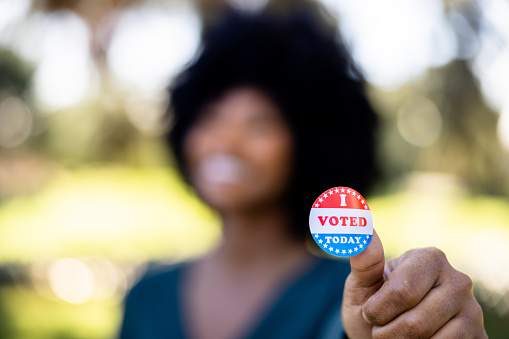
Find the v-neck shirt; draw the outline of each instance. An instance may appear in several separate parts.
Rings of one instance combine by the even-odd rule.
[[[285,286],[271,304],[252,331],[240,339],[260,339],[281,338],[304,339],[308,338],[337,339],[343,337],[343,332],[340,317],[340,310],[345,280],[351,270],[347,260],[318,259],[315,265]],[[133,287],[126,299],[124,318],[119,339],[188,339],[183,315],[181,283],[189,263],[182,263],[169,268],[150,271]]]

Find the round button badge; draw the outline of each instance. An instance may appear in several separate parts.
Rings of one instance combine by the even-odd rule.
[[[373,234],[373,224],[371,212],[364,198],[356,191],[347,187],[336,187],[328,190],[321,194],[315,201],[311,209],[309,217],[309,224],[311,233],[315,241],[321,249],[330,254],[340,257],[350,257],[360,253],[366,249],[370,242]]]

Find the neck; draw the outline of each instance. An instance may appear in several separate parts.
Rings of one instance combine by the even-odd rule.
[[[286,213],[280,209],[274,208],[261,211],[259,210],[253,213],[226,213],[222,214],[223,224],[223,240],[220,246],[216,252],[215,257],[231,268],[238,270],[247,270],[258,267],[265,267],[271,264],[276,265],[278,261],[282,262],[288,260],[293,261],[300,257],[305,258],[309,256],[305,246],[305,242],[294,237],[290,234],[289,219]]]

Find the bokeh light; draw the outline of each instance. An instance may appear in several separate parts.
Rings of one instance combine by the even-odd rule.
[[[417,97],[412,99],[399,109],[397,122],[399,131],[404,139],[411,144],[422,147],[429,146],[436,142],[440,134],[442,122],[440,113],[435,105],[429,100],[423,97]]]
[[[508,151],[509,149],[509,104],[501,113],[499,119],[497,128],[498,136],[501,142]]]
[[[509,15],[509,2],[502,0],[482,0],[482,13],[486,20],[486,32],[482,34],[482,38],[480,44],[479,52],[474,61],[474,70],[479,78],[481,83],[482,88],[488,102],[497,110],[501,110],[508,103],[509,89],[509,47],[506,42],[509,40],[509,24],[507,19]]]
[[[154,135],[158,135],[167,130],[170,121],[164,121],[164,116],[169,99],[169,96],[167,92],[160,91],[149,94],[143,94],[133,95],[127,100],[125,109],[128,118],[131,123],[143,133]]]
[[[20,0],[16,1],[4,0],[0,0],[0,31],[8,28],[10,24],[22,18],[27,12],[30,6],[31,2],[30,0]]]
[[[0,100],[0,146],[7,148],[9,148],[17,146],[24,142],[31,134],[33,126],[33,119],[31,111],[28,107],[20,98],[14,96],[10,96]]]
[[[95,289],[95,279],[93,274],[89,267],[84,263],[78,260],[70,258],[64,258],[54,262],[49,271],[49,279],[50,285],[53,291],[58,297],[67,302],[75,304],[81,304],[91,299]]]
[[[390,88],[396,87],[419,76],[429,68],[445,64],[453,58],[455,53],[455,39],[443,15],[441,2],[434,0],[391,0],[382,2],[374,0],[351,1],[345,0],[321,0],[325,5],[339,16],[341,29],[351,47],[355,58],[365,72],[368,80],[378,86]]]
[[[89,59],[89,32],[84,22],[77,16],[70,12],[58,13],[54,19],[44,23],[39,29],[43,29],[41,45],[41,60],[34,78],[34,88],[36,99],[43,108],[52,111],[75,105],[79,103],[97,91],[97,81],[94,66]]]
[[[125,86],[136,86],[137,89],[146,91],[157,90],[166,87],[172,76],[187,63],[198,47],[201,26],[197,15],[184,2],[180,2],[168,11],[162,11],[156,7],[147,6],[126,11],[120,14],[108,53],[108,58],[112,71]]]

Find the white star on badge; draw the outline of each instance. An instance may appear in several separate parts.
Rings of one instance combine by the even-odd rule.
[[[350,249],[349,248],[348,253],[352,253],[352,250]]]
[[[323,202],[323,199],[321,198],[320,197],[319,202]]]
[[[364,206],[365,202],[363,199],[361,202]]]
[[[315,238],[318,238],[320,236],[317,234],[315,234]]]
[[[356,247],[355,246],[354,251],[358,251],[358,248]]]
[[[316,203],[315,206],[317,208],[320,206],[318,205],[320,204]]]
[[[344,250],[342,250],[342,254],[346,254],[346,251]]]
[[[358,247],[362,249],[363,247],[363,245],[361,243]]]
[[[323,243],[323,240],[320,239],[319,242],[320,244]]]
[[[348,189],[347,192],[348,194],[352,191]]]
[[[357,192],[353,191],[350,193],[354,196],[357,194],[355,193]]]
[[[363,244],[366,244],[366,240],[362,241],[365,243]]]
[[[357,199],[360,200],[361,196],[359,195],[357,195]]]
[[[368,235],[366,235],[366,237],[368,240],[370,236]]]
[[[328,245],[326,244],[325,243],[324,248],[328,248]]]
[[[329,251],[333,251],[334,249],[331,247],[329,247]]]
[[[326,194],[324,194],[324,198],[327,198],[329,196]]]
[[[366,204],[365,209],[368,209],[368,206]]]
[[[336,249],[335,252],[338,253],[341,251],[338,249]]]
[[[330,197],[333,193],[334,195],[334,191],[331,189],[329,192]]]
[[[335,193],[339,193],[339,189],[336,188],[335,191]]]
[[[342,188],[341,191],[343,193],[346,191],[344,190],[346,189]]]

